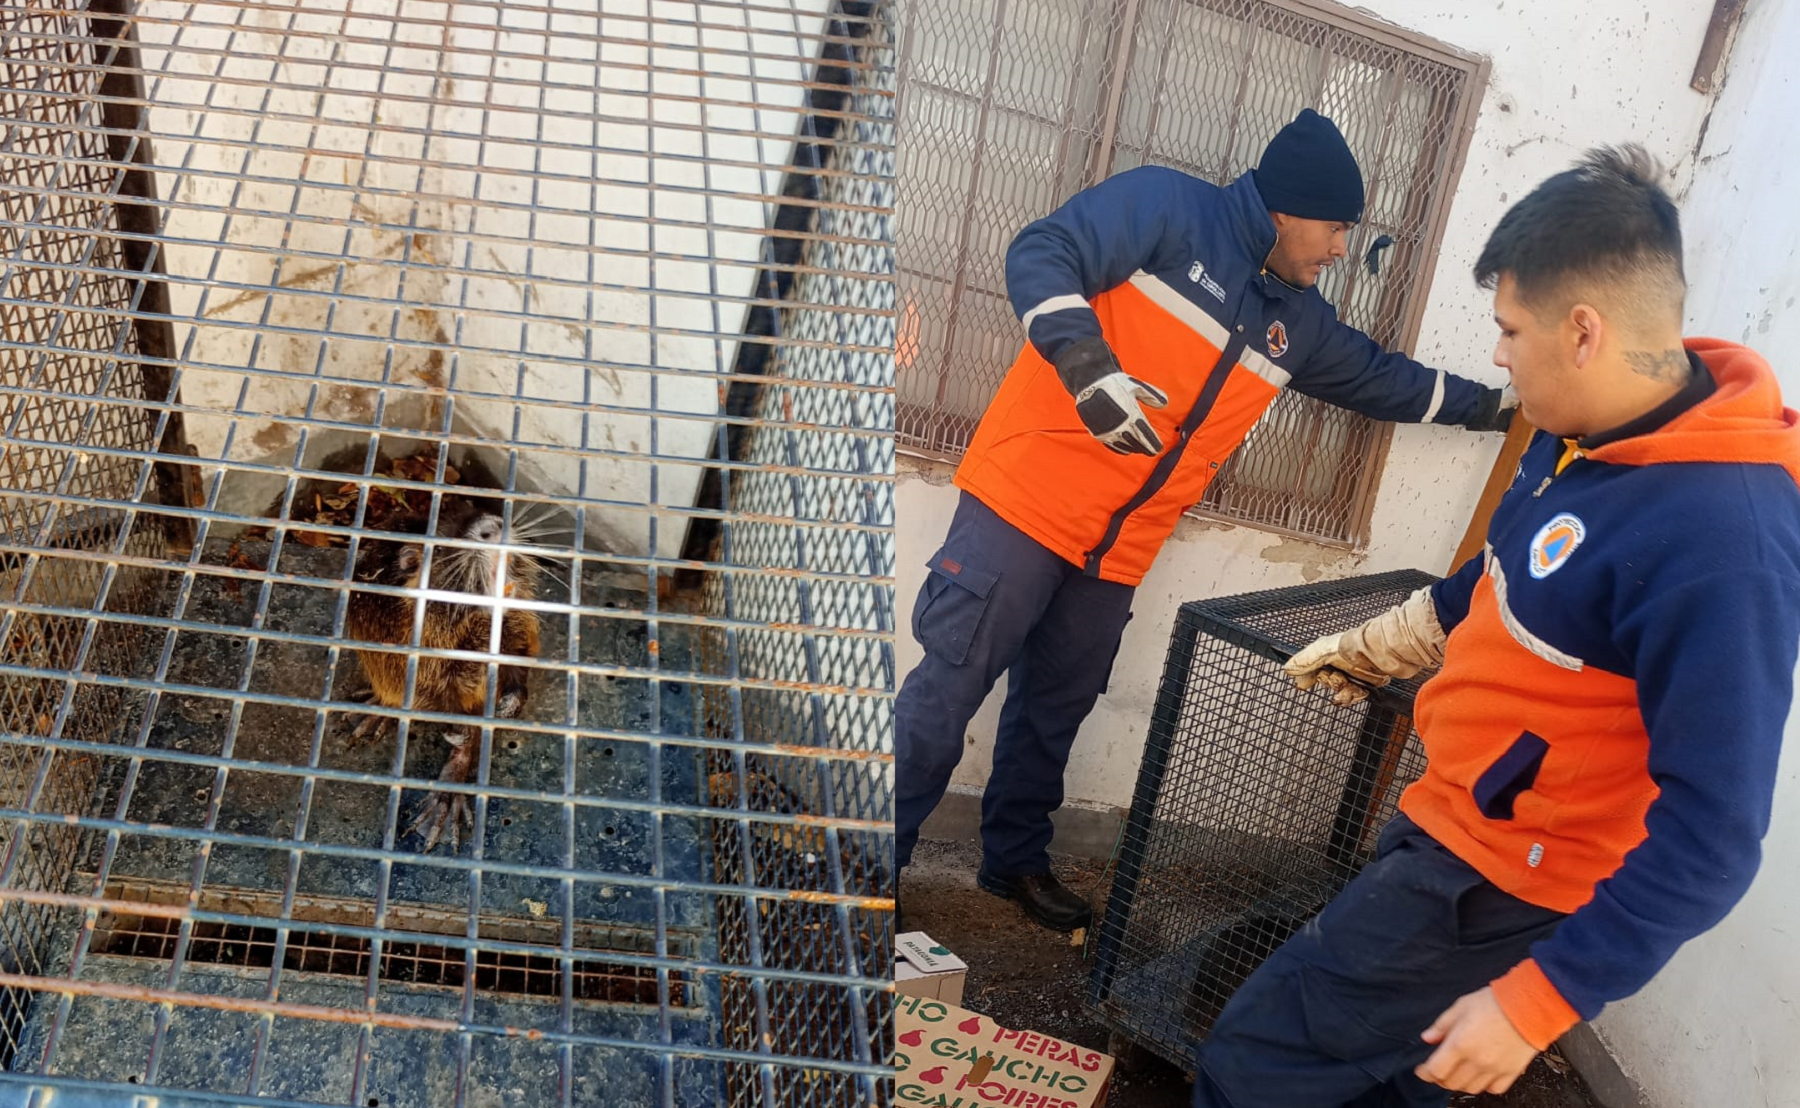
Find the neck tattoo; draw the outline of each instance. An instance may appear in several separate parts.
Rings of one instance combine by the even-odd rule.
[[[1658,352],[1640,351],[1626,351],[1624,355],[1635,373],[1657,381],[1678,384],[1686,382],[1691,375],[1692,369],[1684,350],[1671,349]]]

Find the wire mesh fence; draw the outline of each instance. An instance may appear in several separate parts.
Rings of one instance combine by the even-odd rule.
[[[1364,171],[1369,201],[1345,262],[1328,269],[1318,287],[1343,319],[1391,349],[1414,343],[1445,219],[1485,77],[1481,61],[1341,7],[1305,0],[914,0],[904,8],[908,35],[901,59],[902,157],[907,187],[899,198],[901,310],[898,434],[901,444],[936,458],[959,456],[1024,339],[1004,289],[1004,253],[1013,235],[1081,188],[1139,164],[1163,164],[1223,185],[1254,165],[1267,141],[1303,107],[1313,107],[1337,121]],[[1289,391],[1282,394],[1210,486],[1202,511],[1270,529],[1349,544],[1362,538],[1385,437],[1381,424]]]
[[[1378,830],[1395,814],[1399,795],[1424,769],[1424,755],[1410,715],[1418,680],[1392,683],[1353,708],[1337,708],[1316,691],[1299,691],[1279,667],[1294,651],[1323,635],[1349,629],[1436,579],[1415,570],[1397,572],[1184,604],[1179,610],[1097,945],[1089,1004],[1113,1030],[1191,1072],[1194,1051],[1233,992],[1263,960],[1310,918],[1372,857]]]
[[[0,10],[0,931],[0,1099],[152,1094],[183,1103],[385,1105],[867,1105],[885,1096],[891,652],[893,13],[886,0],[434,2],[386,0],[25,0]]]
[[[798,295],[769,323],[798,342],[771,350],[767,382],[741,401],[759,421],[742,434],[734,454],[758,468],[727,475],[719,490],[743,519],[717,541],[732,563],[768,568],[764,575],[710,578],[707,610],[763,622],[731,643],[714,634],[708,656],[717,664],[734,648],[738,673],[768,681],[803,679],[810,687],[709,687],[703,724],[721,738],[745,731],[786,752],[715,747],[706,762],[712,803],[720,807],[794,816],[806,822],[746,836],[738,826],[714,824],[717,880],[849,894],[868,900],[742,899],[721,906],[721,956],[734,963],[883,979],[892,976],[892,700],[868,692],[893,689],[893,269],[889,215],[895,205],[891,68],[848,92],[846,141],[828,152],[816,194],[830,206],[817,220],[822,237],[801,246],[805,269],[793,279]],[[728,1042],[747,1053],[771,1036],[777,1051],[887,1061],[893,1050],[891,992],[799,979],[759,981],[739,977],[724,984]],[[834,1074],[736,1065],[727,1070],[727,1103],[830,1107],[886,1102],[887,1089]],[[871,50],[891,51],[893,26],[876,20],[864,26]],[[794,620],[844,631],[830,638],[788,629]],[[881,313],[820,312],[814,304],[855,304]],[[832,761],[797,752],[823,749],[838,755]],[[883,428],[883,437],[850,432],[855,428]],[[817,525],[796,529],[789,519],[807,519]]]

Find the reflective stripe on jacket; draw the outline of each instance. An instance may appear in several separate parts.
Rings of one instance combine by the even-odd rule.
[[[956,475],[956,483],[1024,532],[1093,576],[1138,584],[1183,512],[1200,502],[1208,483],[1284,386],[1382,420],[1460,424],[1478,414],[1485,387],[1384,350],[1368,336],[1340,322],[1316,289],[1297,290],[1262,269],[1277,240],[1274,225],[1248,173],[1224,189],[1174,170],[1148,166],[1121,173],[1081,193],[1019,233],[1007,253],[1007,291],[1028,339],[988,407]],[[1145,409],[1165,448],[1159,457],[1115,455],[1086,432],[1050,361],[1070,341],[1104,336],[1126,372],[1157,386],[1170,397],[1166,409]],[[1334,475],[1321,475],[1300,494],[1331,495]]]
[[[1717,389],[1658,428],[1588,445],[1571,458],[1558,438],[1539,432],[1488,525],[1486,552],[1432,588],[1438,615],[1448,634],[1444,665],[1416,697],[1415,718],[1429,764],[1399,803],[1413,821],[1500,888],[1530,903],[1573,914],[1514,971],[1495,982],[1496,998],[1521,1035],[1541,1047],[1609,1002],[1637,992],[1686,941],[1715,925],[1743,895],[1761,863],[1800,641],[1800,414],[1784,406],[1775,374],[1760,354],[1722,340],[1691,338],[1687,345]]]

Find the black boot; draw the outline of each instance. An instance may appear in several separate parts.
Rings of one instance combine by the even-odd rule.
[[[1053,930],[1066,932],[1091,926],[1093,913],[1086,901],[1064,885],[1050,872],[1008,877],[993,876],[984,869],[978,872],[977,881],[981,888],[997,896],[1018,901],[1027,916],[1042,926]]]

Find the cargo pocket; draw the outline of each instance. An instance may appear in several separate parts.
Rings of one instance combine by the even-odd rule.
[[[1526,730],[1512,745],[1476,782],[1473,789],[1473,796],[1480,810],[1490,819],[1509,820],[1514,817],[1514,805],[1518,796],[1533,786],[1548,750],[1547,741]]]
[[[929,573],[914,608],[912,626],[915,638],[927,652],[952,665],[961,665],[966,661],[998,574],[965,565],[941,551],[928,564]]]

